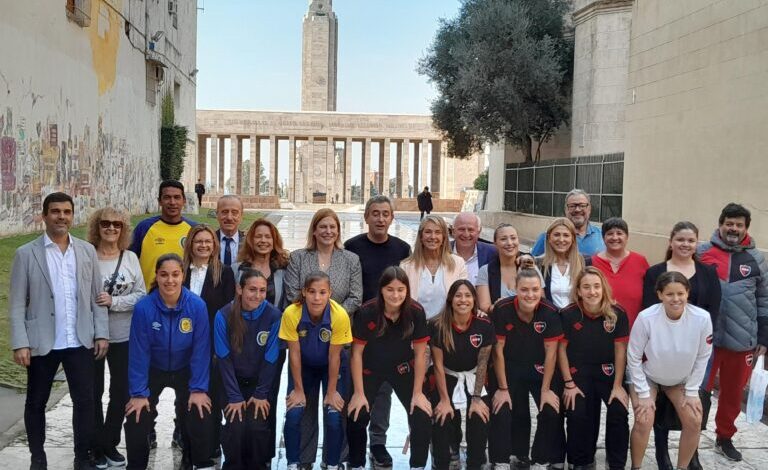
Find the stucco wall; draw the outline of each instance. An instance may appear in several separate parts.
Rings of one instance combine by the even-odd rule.
[[[195,85],[188,72],[195,70],[196,2],[179,2],[177,28],[173,27],[165,0],[90,0],[90,26],[83,27],[68,19],[64,0],[3,1],[0,19],[0,234],[28,231],[42,228],[40,217],[43,196],[54,191],[65,191],[76,199],[76,222],[83,222],[91,210],[110,204],[137,213],[156,209],[156,190],[159,179],[159,135],[160,101],[165,88],[174,92],[174,83],[178,83],[177,122],[190,128],[190,136],[194,137]],[[167,64],[163,89],[158,92],[155,106],[146,101],[145,18],[148,12],[150,17],[149,36],[162,29],[166,33],[157,44],[155,56]],[[126,19],[134,26],[126,34]]]
[[[649,246],[662,247],[672,225],[679,220],[690,220],[699,226],[703,237],[708,238],[715,226],[720,209],[730,201],[741,202],[753,211],[753,220],[750,232],[760,246],[768,246],[768,219],[766,213],[768,162],[764,153],[768,145],[768,13],[768,1],[700,0],[696,2],[672,2],[664,0],[642,0],[634,5],[628,85],[636,100],[626,110],[627,146],[625,164],[623,213],[636,237]]]

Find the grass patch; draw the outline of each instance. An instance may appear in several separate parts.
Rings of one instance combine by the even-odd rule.
[[[0,331],[3,331],[0,335],[0,384],[16,387],[24,387],[26,383],[26,370],[13,362],[13,353],[10,347],[10,332],[8,312],[8,300],[10,289],[10,274],[14,255],[17,248],[39,236],[41,232],[36,233],[10,236],[0,238]],[[186,217],[200,223],[205,223],[216,226],[217,222],[214,213],[203,208],[198,215],[185,214]],[[263,217],[264,213],[254,212],[245,212],[241,226],[246,229],[255,220]],[[72,228],[71,234],[79,238],[85,238],[86,227],[83,225]],[[131,219],[131,224],[134,228],[138,222],[154,214],[134,216]]]

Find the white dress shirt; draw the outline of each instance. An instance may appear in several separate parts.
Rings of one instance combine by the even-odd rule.
[[[553,265],[550,271],[551,280],[550,287],[550,291],[554,305],[561,309],[571,303],[570,302],[571,282],[570,268],[569,264],[564,275],[557,266]]]
[[[190,279],[189,290],[199,296],[201,294],[205,279],[208,267],[208,265],[198,266],[191,264],[190,267]]]
[[[233,264],[237,261],[237,257],[239,248],[239,231],[236,231],[234,235],[230,237],[233,240],[230,243],[231,260]],[[219,230],[220,236],[220,259],[223,264],[226,246],[226,241],[223,239],[228,236],[223,233],[223,231]]]
[[[467,279],[475,286],[477,276],[479,271],[479,260],[478,256],[477,243],[474,247],[474,252],[470,258],[465,260],[465,262],[467,269],[468,275]],[[453,253],[459,256],[462,256],[458,253],[455,243]]]
[[[46,233],[43,239],[54,299],[55,335],[53,350],[81,347],[81,343],[77,337],[77,292],[78,288],[77,271],[77,263],[72,240],[68,234],[69,244],[64,254],[57,244],[50,239]]]
[[[444,270],[442,264],[438,269],[433,279],[431,272],[426,267],[422,268],[419,289],[416,300],[421,304],[424,309],[427,320],[439,314],[445,305],[447,294],[444,285]]]

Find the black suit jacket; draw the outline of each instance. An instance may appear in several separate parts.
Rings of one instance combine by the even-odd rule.
[[[232,260],[233,265],[237,260],[237,255],[242,248],[244,244],[245,238],[245,232],[241,230],[238,230],[238,234],[239,240],[237,253],[236,253]],[[217,228],[216,233],[217,240],[219,240],[220,245],[221,245],[221,230]],[[219,255],[221,260],[221,251],[224,246],[220,246],[220,250]]]
[[[691,288],[688,300],[689,303],[708,311],[710,314],[713,326],[717,324],[716,322],[719,312],[721,300],[721,285],[716,270],[714,266],[704,264],[699,261],[695,261],[696,275],[690,280]],[[643,290],[643,302],[642,306],[644,309],[660,302],[655,291],[655,285],[657,280],[660,275],[667,271],[666,261],[650,267],[646,272],[644,279]]]
[[[200,296],[206,304],[211,328],[211,332],[213,332],[213,324],[215,316],[218,310],[233,300],[235,295],[235,283],[234,274],[230,268],[222,266],[221,280],[217,286],[213,286],[212,268],[207,270],[202,290]],[[189,289],[191,270],[188,268],[183,285]]]

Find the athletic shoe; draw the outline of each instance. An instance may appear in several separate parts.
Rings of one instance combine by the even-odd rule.
[[[510,464],[506,463],[494,463],[492,468],[494,469],[492,470],[511,470]]]
[[[126,466],[126,460],[124,456],[118,452],[116,448],[112,448],[104,451],[104,456],[106,459],[109,467],[122,467]]]
[[[91,463],[91,458],[83,459],[78,459],[77,456],[74,460],[73,469],[76,470],[93,470],[97,468]]]
[[[374,468],[384,467],[391,468],[393,464],[393,460],[391,456],[384,445],[371,445],[370,450],[371,458]]]
[[[716,451],[723,455],[728,459],[734,461],[742,461],[742,454],[734,447],[731,439],[723,438],[716,438]]]
[[[299,468],[298,464],[288,464],[287,469],[288,470],[299,470]]]
[[[92,455],[91,460],[91,465],[98,469],[102,470],[108,468],[108,464],[107,460],[103,454],[100,453]]]
[[[531,460],[527,457],[521,457],[511,456],[511,468],[518,470],[527,470],[531,468]]]

